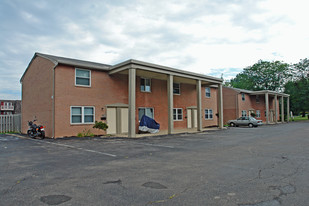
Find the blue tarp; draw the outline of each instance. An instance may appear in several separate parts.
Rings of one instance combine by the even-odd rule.
[[[139,130],[145,132],[155,133],[159,131],[160,127],[160,124],[158,123],[153,119],[145,115],[143,115],[140,121]]]

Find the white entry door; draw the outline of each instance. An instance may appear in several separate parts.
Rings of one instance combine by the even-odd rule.
[[[187,128],[197,128],[197,109],[195,109],[189,108],[191,109],[187,109]]]
[[[108,124],[107,134],[116,134],[116,129],[117,123],[116,118],[117,120],[116,115],[117,117],[116,112],[117,108],[107,108],[107,126]]]
[[[110,107],[112,108],[107,108],[107,126],[108,124],[107,134],[116,134],[127,133],[128,131],[128,108],[114,107]]]

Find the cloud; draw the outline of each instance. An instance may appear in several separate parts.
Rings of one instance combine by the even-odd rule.
[[[272,0],[263,0],[259,1],[249,0],[207,0],[201,1],[175,0],[167,1],[147,0],[118,1],[108,0],[101,1],[95,0],[88,1],[78,0],[72,1],[52,0],[25,1],[19,0],[2,0],[0,4],[0,73],[0,89],[0,93],[4,95],[3,90],[9,91],[13,94],[20,89],[19,79],[26,68],[34,53],[39,52],[80,59],[110,64],[115,64],[131,58],[214,76],[220,77],[222,73],[229,78],[242,68],[253,64],[260,59],[269,60],[282,60],[290,63],[308,57],[309,31],[306,26],[309,16],[306,10],[308,2],[301,0],[290,1]]]

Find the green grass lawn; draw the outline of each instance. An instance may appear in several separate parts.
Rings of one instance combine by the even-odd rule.
[[[300,121],[309,120],[307,116],[304,117],[300,116],[294,116],[294,121]],[[293,122],[293,119],[292,120]]]

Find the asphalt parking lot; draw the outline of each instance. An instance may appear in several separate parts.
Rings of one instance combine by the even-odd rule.
[[[309,205],[309,121],[252,128],[240,127],[219,131],[147,138],[137,140],[115,139],[100,139],[82,140],[78,139],[56,140],[49,139],[41,140],[35,140],[8,135],[0,135],[0,205],[191,205],[262,206],[304,206]]]

